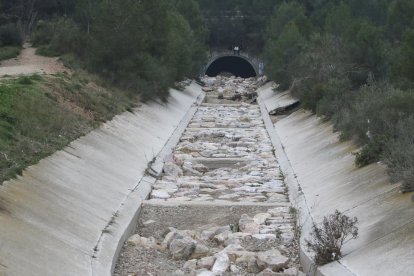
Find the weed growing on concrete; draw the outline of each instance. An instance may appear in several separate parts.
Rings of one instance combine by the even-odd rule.
[[[295,207],[291,206],[289,208],[289,212],[292,216],[294,223],[294,234],[295,238],[299,243],[300,239],[303,225],[299,223],[298,218],[298,211]]]
[[[343,214],[336,209],[334,213],[324,218],[322,224],[318,225],[314,224],[311,234],[311,239],[305,241],[308,248],[315,253],[314,260],[316,265],[323,265],[333,261],[338,260],[342,257],[341,248],[347,242],[358,237],[358,228],[355,226],[359,220],[355,217],[351,218]]]

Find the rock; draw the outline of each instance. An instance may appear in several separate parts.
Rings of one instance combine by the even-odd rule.
[[[127,242],[129,245],[138,246],[142,246],[148,248],[152,248],[157,250],[161,250],[161,246],[160,246],[155,238],[152,237],[148,238],[139,236],[141,235],[135,234],[128,239]]]
[[[179,260],[188,260],[194,251],[196,247],[196,243],[192,238],[178,234],[173,239],[170,244],[169,249],[174,259]]]
[[[219,227],[215,229],[215,234],[217,235],[222,233],[225,232],[231,231],[231,229],[230,225],[225,226]]]
[[[197,165],[193,165],[193,169],[201,173],[205,173],[208,172],[209,168],[208,170],[208,167],[202,164],[195,164]]]
[[[281,274],[279,273],[277,273],[273,271],[269,268],[267,268],[258,274],[256,275],[259,276],[276,276]]]
[[[204,270],[200,270],[196,272],[196,275],[199,276],[219,276],[215,273],[210,271]]]
[[[191,272],[196,270],[197,268],[197,260],[195,259],[191,259],[193,260],[189,260],[184,264],[183,269],[188,272]]]
[[[162,243],[161,242],[161,247],[163,250],[167,250],[169,247],[171,242],[177,234],[175,231],[172,231],[168,233],[165,237]]]
[[[142,238],[141,241],[142,239],[142,244],[144,247],[151,248],[158,250],[162,249],[161,248],[161,247],[158,243],[156,239],[153,237],[151,237],[147,239]]]
[[[236,266],[235,265],[231,265],[230,268],[230,272],[239,274],[240,273],[240,269]]]
[[[254,220],[247,215],[245,214],[244,213],[241,217],[241,218],[239,221],[239,228],[241,232],[246,233],[255,234],[259,233],[260,229],[260,225],[255,222],[254,221]]]
[[[227,231],[223,232],[219,234],[214,236],[214,240],[218,242],[219,243],[223,243],[227,240],[229,236],[232,232],[230,231]]]
[[[239,244],[231,244],[227,246],[223,249],[224,252],[237,251],[244,251],[244,248]]]
[[[179,166],[182,166],[186,160],[190,159],[193,157],[189,154],[175,154],[173,157],[174,163]],[[164,178],[167,176],[162,177]]]
[[[196,171],[193,167],[192,163],[189,161],[185,161],[182,168],[184,175],[189,176],[201,176],[202,174],[198,171]]]
[[[255,258],[256,254],[254,252],[246,251],[229,251],[225,252],[227,253],[231,262],[235,262],[238,259],[242,257],[249,256],[251,256]]]
[[[266,227],[262,227],[259,232],[259,234],[273,234],[277,231],[276,229],[278,228],[270,226],[264,226]]]
[[[212,268],[212,271],[216,273],[223,273],[227,271],[230,265],[230,260],[227,254],[223,252],[219,252],[221,253],[216,254],[216,260]]]
[[[174,177],[176,178],[183,175],[183,171],[182,170],[179,166],[172,162],[166,162],[164,165],[163,170],[165,175]]]
[[[167,191],[163,190],[153,190],[151,193],[151,198],[153,198],[166,199],[171,197]]]
[[[254,193],[258,190],[257,189],[256,187],[246,186],[242,186],[242,187],[234,189],[234,190],[244,192]]]
[[[267,240],[276,240],[276,234],[255,234],[251,236],[253,237],[253,238],[260,241]]]
[[[256,273],[260,272],[259,265],[258,267],[256,256],[251,254],[244,254],[246,255],[242,255],[238,258],[237,258],[235,262],[236,264],[240,264],[246,267],[247,267],[247,271],[250,273]]]
[[[148,220],[144,222],[143,223],[144,227],[145,226],[155,223],[157,221],[152,220]]]
[[[156,190],[163,190],[170,194],[171,194],[177,191],[178,189],[178,185],[177,187],[176,183],[168,182],[164,182],[158,181],[160,182],[156,182],[153,186],[153,189]]]
[[[299,272],[297,268],[293,267],[292,268],[286,269],[281,273],[284,276],[297,276]]]
[[[258,213],[260,214],[256,214],[253,218],[254,222],[258,224],[265,224],[266,220],[267,219],[271,217],[272,216],[268,213]]]
[[[213,266],[216,259],[214,256],[208,256],[210,257],[205,257],[198,260],[197,263],[197,268],[202,269],[206,269],[210,270]]]
[[[185,276],[186,274],[181,270],[177,270],[173,272],[172,276]]]
[[[281,216],[283,214],[288,214],[289,212],[289,207],[278,207],[271,209],[267,210],[267,213],[271,214],[273,216]]]
[[[210,87],[204,87],[201,89],[205,92],[210,92],[214,91],[214,88]]]
[[[141,240],[141,239],[140,235],[136,234],[128,238],[127,243],[129,245],[131,245],[136,246],[140,244]]]
[[[196,243],[196,246],[191,256],[191,258],[196,259],[202,258],[208,256],[210,253],[210,249],[206,246],[200,243]]]
[[[287,266],[289,262],[289,258],[286,257],[281,254],[277,249],[257,253],[257,263],[260,269],[263,270],[267,268],[269,268],[274,271],[278,271],[282,269],[287,268]]]
[[[206,230],[204,231],[202,231],[201,234],[201,239],[202,239],[206,241],[210,240],[215,234],[215,232],[214,231]]]
[[[306,276],[306,274],[304,272],[300,271],[298,271],[297,276]]]
[[[236,232],[238,233],[233,233],[229,234],[227,239],[223,242],[224,246],[227,246],[233,244],[237,245],[240,244],[241,240],[246,237],[250,236],[252,234],[246,233]]]

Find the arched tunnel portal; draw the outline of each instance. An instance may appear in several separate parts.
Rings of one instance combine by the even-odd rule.
[[[205,75],[212,77],[214,77],[222,73],[230,73],[235,76],[245,78],[256,77],[258,74],[253,64],[246,58],[242,56],[228,55],[230,56],[222,56],[217,58],[212,61],[206,66]]]

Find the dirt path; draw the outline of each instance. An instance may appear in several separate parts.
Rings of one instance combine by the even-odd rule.
[[[55,74],[61,72],[69,72],[69,70],[59,61],[57,57],[46,57],[40,56],[35,54],[36,49],[30,46],[32,45],[26,43],[23,47],[21,54],[16,58],[11,59],[0,62],[0,76],[7,76],[25,75],[36,74]]]

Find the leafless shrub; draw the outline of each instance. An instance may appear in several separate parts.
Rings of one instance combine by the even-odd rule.
[[[324,217],[322,224],[318,225],[314,224],[310,240],[305,240],[307,247],[315,253],[314,260],[317,265],[322,265],[333,261],[338,260],[342,257],[341,250],[343,244],[358,237],[358,228],[355,226],[359,220],[355,217],[351,218],[336,210],[334,214],[329,215],[328,217]]]

